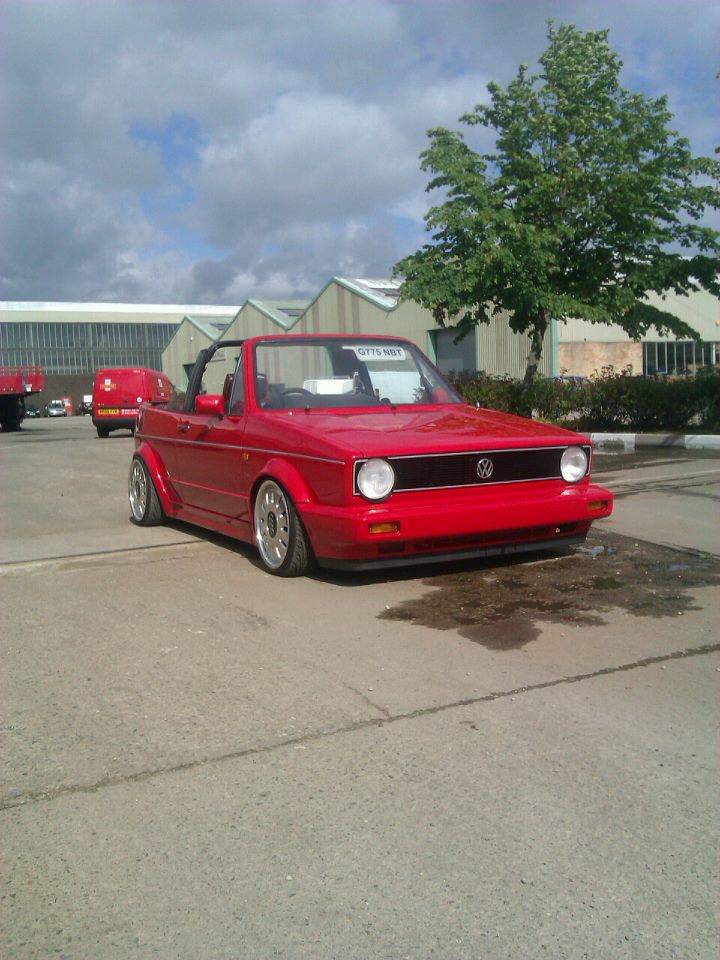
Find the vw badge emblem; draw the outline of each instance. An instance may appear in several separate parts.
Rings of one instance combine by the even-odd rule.
[[[494,466],[492,460],[489,458],[483,458],[478,461],[476,469],[479,478],[485,480],[489,479],[493,475]]]

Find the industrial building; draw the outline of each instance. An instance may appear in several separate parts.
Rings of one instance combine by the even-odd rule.
[[[423,350],[444,373],[483,370],[492,374],[520,377],[524,374],[530,342],[526,336],[512,333],[503,317],[496,318],[490,325],[478,327],[456,344],[456,329],[438,327],[431,312],[414,302],[398,300],[400,282],[386,279],[346,278],[336,276],[330,279],[314,298],[308,301],[270,301],[249,299],[237,312],[231,323],[214,338],[210,330],[200,330],[191,316],[184,320],[163,352],[163,370],[179,390],[185,390],[190,369],[199,349],[214,341],[244,339],[252,336],[289,333],[333,333],[393,335],[407,338]],[[219,349],[206,375],[206,390],[219,390],[226,373],[234,369],[238,351]],[[556,350],[553,330],[548,337],[547,348],[541,364],[540,375],[549,376],[555,373]]]
[[[64,395],[77,399],[90,392],[94,371],[103,366],[143,366],[165,370],[178,390],[183,391],[198,351],[214,342],[265,334],[337,332],[404,336],[418,345],[445,373],[466,371],[522,377],[529,350],[528,337],[512,333],[504,316],[476,328],[456,344],[456,330],[439,328],[430,311],[413,302],[400,302],[398,280],[332,277],[313,298],[302,300],[248,300],[241,306],[80,303],[0,303],[0,365],[32,364],[44,367],[47,387],[39,402]],[[579,320],[553,322],[546,338],[539,375],[549,377],[564,374],[590,376],[608,365],[617,370],[630,368],[634,374],[683,374],[709,365],[720,366],[720,300],[706,292],[697,292],[685,297],[670,293],[664,300],[651,294],[648,301],[681,317],[700,333],[700,341],[685,341],[650,333],[635,343],[617,326],[595,325]],[[217,351],[206,388],[218,389],[227,371],[232,370],[237,351]]]
[[[529,338],[512,332],[504,316],[499,316],[487,325],[481,325],[455,344],[457,330],[437,326],[430,311],[413,302],[398,302],[399,282],[387,279],[331,278],[315,297],[307,301],[246,301],[226,327],[210,329],[187,316],[163,352],[163,368],[177,388],[183,391],[198,350],[212,342],[269,334],[330,332],[396,335],[405,337],[417,344],[444,373],[484,371],[488,374],[522,378],[529,353]],[[652,329],[639,343],[634,341],[617,325],[594,325],[580,320],[552,321],[545,340],[539,375],[547,378],[562,375],[590,376],[611,365],[616,371],[627,369],[637,375],[692,373],[703,366],[720,366],[720,300],[704,291],[685,296],[669,293],[665,299],[651,294],[648,302],[675,314],[699,332],[700,341],[685,341],[672,337],[661,337]],[[207,376],[207,390],[219,389],[226,373],[232,369],[238,352],[219,350]]]
[[[185,316],[192,315],[216,333],[221,329],[212,325],[227,322],[238,312],[236,307],[96,303],[1,302],[0,307],[0,365],[41,365],[46,372],[46,387],[40,401],[61,396],[79,397],[90,392],[94,371],[103,366],[143,366],[159,370],[163,350]]]
[[[636,375],[670,374],[675,375],[695,372],[702,367],[720,366],[720,299],[705,291],[698,291],[685,296],[670,292],[663,298],[655,294],[648,294],[647,301],[653,306],[676,315],[699,333],[700,341],[682,340],[673,336],[661,337],[653,328],[638,342],[634,341],[617,325],[592,324],[586,321],[574,319],[557,323],[557,363],[560,373],[578,376],[590,376],[601,371],[603,367],[611,367],[618,372],[625,369]]]

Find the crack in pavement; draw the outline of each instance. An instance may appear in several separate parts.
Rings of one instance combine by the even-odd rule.
[[[622,472],[607,473],[602,475],[602,482],[613,488],[623,486],[639,486],[651,483],[684,483],[704,477],[720,474],[720,469],[712,469],[686,474],[667,474],[660,476],[651,477],[629,478],[622,479]]]
[[[108,557],[114,557],[121,554],[136,553],[171,548],[192,546],[205,543],[204,539],[198,537],[180,541],[115,548],[111,548],[74,554],[66,554],[32,559],[12,561],[0,561],[0,574],[18,572],[28,569],[32,570],[55,564]]]
[[[700,481],[696,483],[684,485],[677,484],[673,485],[666,482],[658,483],[649,483],[642,486],[638,485],[630,488],[618,489],[613,491],[616,500],[636,496],[647,493],[661,492],[679,496],[697,496],[707,499],[713,499],[714,495],[699,493],[694,491],[710,488],[717,486],[718,480]]]
[[[354,693],[358,696],[368,705],[383,715],[386,719],[390,719],[391,717],[390,711],[385,707],[375,702],[360,690],[355,687],[345,683],[346,688]]]
[[[94,794],[105,788],[143,782],[163,775],[187,772],[206,766],[273,752],[279,749],[323,740],[335,736],[402,721],[418,719],[469,706],[491,702],[558,686],[572,684],[671,661],[720,652],[720,642],[682,649],[666,654],[648,657],[627,663],[519,687],[509,690],[489,693],[481,696],[465,698],[447,703],[391,715],[385,718],[369,718],[327,731],[306,734],[267,745],[242,749],[121,776],[109,776],[90,784],[78,784],[63,786],[47,791],[31,791],[4,799],[0,804],[0,812],[27,805],[53,801],[62,797],[79,794]]]

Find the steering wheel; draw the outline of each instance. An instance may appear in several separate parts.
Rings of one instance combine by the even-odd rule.
[[[281,395],[284,397],[291,394],[300,394],[310,396],[315,396],[312,392],[304,388],[298,387],[284,389]]]

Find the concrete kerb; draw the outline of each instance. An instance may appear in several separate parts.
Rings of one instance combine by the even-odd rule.
[[[720,435],[692,435],[649,433],[609,433],[595,432],[590,435],[594,445],[598,448],[621,448],[625,451],[632,451],[639,447],[675,447],[687,449],[699,449],[720,450]]]

